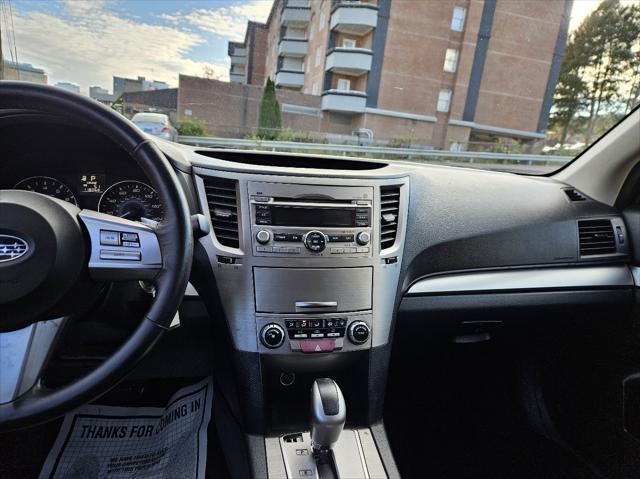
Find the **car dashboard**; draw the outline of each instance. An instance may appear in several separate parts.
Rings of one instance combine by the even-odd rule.
[[[380,449],[389,448],[383,432],[373,426],[381,421],[392,348],[419,348],[438,333],[463,343],[489,340],[497,328],[519,328],[524,320],[536,323],[572,308],[594,309],[633,304],[634,271],[630,264],[630,237],[621,212],[553,179],[435,165],[285,153],[196,148],[155,140],[175,171],[190,206],[196,239],[190,280],[177,321],[185,326],[172,333],[133,374],[138,378],[216,374],[233,416],[243,417],[242,429],[264,448],[266,456],[281,458],[280,436],[305,421],[307,401],[301,406],[299,390],[289,386],[328,375],[340,382],[350,409],[350,423],[371,427]],[[5,127],[0,119],[2,170],[0,189],[25,188],[60,197],[83,208],[145,222],[162,221],[162,207],[148,178],[123,150],[85,127],[37,117]],[[112,286],[110,307],[100,327],[87,327],[78,331],[84,347],[68,350],[58,364],[62,382],[73,377],[68,367],[99,351],[117,326],[128,334],[135,325],[133,318],[152,300],[144,284],[134,283],[134,295],[122,285]],[[398,343],[396,333],[402,324],[414,341]],[[269,475],[276,474],[279,461],[265,461]]]

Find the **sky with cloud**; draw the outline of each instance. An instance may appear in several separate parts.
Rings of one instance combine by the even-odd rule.
[[[227,55],[227,41],[244,39],[247,20],[266,21],[274,0],[0,0],[12,7],[18,60],[45,69],[51,83],[66,81],[78,84],[83,92],[87,92],[89,86],[97,85],[112,90],[112,76],[143,77],[166,82],[176,87],[179,73],[203,76],[205,69],[212,70],[217,78],[228,80],[229,59]],[[572,30],[597,6],[600,0],[574,0],[571,22]],[[10,59],[5,28],[3,39],[3,51],[6,58]]]
[[[87,92],[89,86],[97,85],[112,90],[112,76],[136,77],[140,76],[165,82],[177,87],[178,73],[202,75],[207,67],[222,79],[228,79],[227,41],[243,40],[248,20],[263,21],[267,18],[274,0],[10,0],[13,13],[13,24],[18,60],[44,69],[48,75],[50,84],[66,81],[78,84],[83,92]],[[3,35],[3,51],[6,59],[11,60],[5,28]],[[5,7],[10,3],[4,0]]]

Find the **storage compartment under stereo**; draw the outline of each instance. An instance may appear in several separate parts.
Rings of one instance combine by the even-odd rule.
[[[363,311],[372,309],[372,287],[373,267],[339,268],[277,268],[255,267],[254,272],[255,297],[256,311],[263,313],[298,313]]]

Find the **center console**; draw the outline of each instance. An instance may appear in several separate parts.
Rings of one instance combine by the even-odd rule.
[[[384,428],[380,423],[390,348],[389,344],[398,291],[406,228],[410,180],[402,170],[363,172],[295,174],[295,168],[286,168],[287,174],[264,173],[248,167],[210,168],[196,165],[193,170],[202,213],[211,219],[211,233],[198,240],[212,267],[217,301],[232,343],[234,378],[250,400],[240,406],[249,422],[243,427],[261,435],[270,477],[296,477],[293,465],[308,459],[295,456],[305,450],[314,432],[308,430],[309,390],[316,379],[331,376],[343,391],[346,402],[352,405],[343,432],[333,450],[336,470],[343,472],[361,466],[364,476],[383,464],[377,451],[387,443]],[[313,477],[326,477],[312,468],[302,468]],[[362,462],[340,458],[360,453]]]
[[[229,173],[205,171],[198,178],[201,202],[212,222],[212,234],[202,241],[214,260],[216,279],[226,317],[237,349],[268,354],[314,354],[367,349],[387,343],[397,288],[404,238],[408,193],[407,178],[359,180],[281,177],[262,175],[234,175]],[[237,239],[237,243],[231,244],[229,238]]]

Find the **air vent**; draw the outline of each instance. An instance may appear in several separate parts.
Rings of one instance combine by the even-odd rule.
[[[586,201],[587,197],[577,190],[575,189],[565,189],[564,191],[570,201],[575,202]]]
[[[613,254],[617,253],[614,231],[610,220],[604,219],[599,220],[584,220],[578,221],[580,255],[584,256]]]
[[[398,223],[400,196],[400,186],[383,186],[380,190],[381,200],[380,227],[380,237],[381,249],[391,248],[395,242],[398,227]]]
[[[220,244],[234,248],[239,248],[238,211],[237,181],[220,178],[206,178],[204,181],[205,189],[213,230],[216,238]]]

